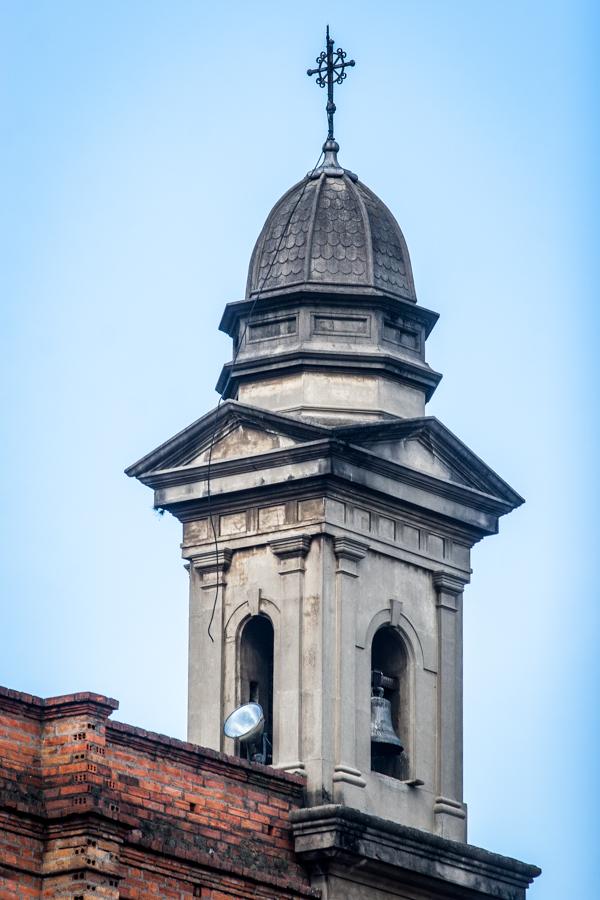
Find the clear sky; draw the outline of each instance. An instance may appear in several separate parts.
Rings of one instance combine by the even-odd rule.
[[[593,472],[597,311],[592,296],[592,257],[598,241],[597,198],[597,4],[549,0],[259,3],[18,1],[5,0],[0,7],[1,356],[3,408],[1,534],[3,596],[0,683],[42,696],[91,689],[120,699],[119,719],[176,736],[186,736],[187,577],[180,560],[178,523],[153,513],[151,491],[124,476],[123,469],[216,404],[214,384],[232,349],[217,327],[225,302],[242,298],[251,249],[272,203],[315,163],[325,134],[324,95],[304,74],[322,47],[325,23],[358,63],[337,95],[340,160],[382,197],[401,223],[411,254],[419,302],[442,313],[428,346],[428,360],[445,377],[428,407],[527,499],[473,554],[474,576],[465,598],[465,787],[472,843],[542,865],[545,873],[530,893],[533,900],[592,899],[597,889],[598,622],[592,536],[597,529]]]

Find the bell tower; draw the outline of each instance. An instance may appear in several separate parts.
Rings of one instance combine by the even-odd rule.
[[[313,73],[328,91],[328,132],[322,163],[285,193],[270,212],[251,256],[245,299],[227,304],[220,328],[233,338],[233,360],[225,365],[217,386],[222,398],[216,408],[126,470],[154,490],[155,506],[174,514],[183,525],[182,554],[189,572],[189,741],[231,754],[240,750],[223,732],[224,719],[240,704],[256,700],[264,709],[270,749],[268,764],[305,777],[308,808],[298,820],[298,852],[315,862],[315,883],[328,878],[328,897],[372,896],[339,886],[320,856],[325,838],[348,828],[356,838],[374,827],[406,836],[413,828],[430,835],[427,854],[441,853],[448,842],[466,842],[467,815],[462,782],[462,597],[471,575],[471,549],[480,539],[497,532],[499,518],[524,502],[521,497],[424,408],[441,377],[426,362],[424,345],[438,315],[418,305],[407,246],[396,220],[384,204],[355,174],[341,167],[333,131],[333,84],[345,77],[346,59],[327,34],[327,45]],[[522,873],[519,891],[496,896],[520,897],[532,875]]]

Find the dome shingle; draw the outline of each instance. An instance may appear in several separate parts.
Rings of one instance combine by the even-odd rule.
[[[397,222],[383,202],[351,173],[340,167],[337,161],[336,146],[326,153],[324,164],[295,185],[276,203],[268,217],[255,246],[249,268],[246,296],[250,298],[291,290],[368,289],[416,302],[416,296],[407,246]]]

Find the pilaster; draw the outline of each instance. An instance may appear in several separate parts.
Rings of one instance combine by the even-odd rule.
[[[231,563],[232,549],[220,547],[217,553],[214,549],[191,557],[187,566],[190,577],[189,602],[189,657],[188,680],[188,741],[219,751],[222,749],[222,736],[223,660],[224,642],[223,625],[224,593],[226,589],[226,573]],[[206,677],[209,671],[211,678]]]
[[[350,805],[362,805],[361,793],[366,783],[356,761],[356,616],[360,595],[359,567],[368,550],[368,545],[346,537],[334,539],[334,550],[336,561],[336,655],[337,664],[336,681],[335,763],[333,776],[335,800]]]
[[[305,560],[310,548],[311,538],[305,534],[274,540],[269,545],[277,559],[281,585],[280,589],[281,607],[279,654],[275,669],[276,679],[274,694],[277,699],[274,710],[274,731],[276,738],[274,749],[274,764],[283,770],[305,775],[302,747],[302,627],[304,591]]]
[[[435,832],[451,840],[466,841],[466,807],[462,801],[463,793],[463,731],[462,724],[463,712],[462,631],[462,601],[465,582],[459,578],[442,571],[433,573],[433,581],[436,592],[438,635],[438,664],[437,763],[436,796],[434,804]]]

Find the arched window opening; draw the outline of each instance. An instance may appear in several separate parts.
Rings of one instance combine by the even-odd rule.
[[[372,696],[383,696],[390,704],[372,704],[372,716],[377,717],[377,722],[372,717],[372,737],[382,722],[391,728],[389,743],[371,740],[371,770],[402,780],[408,779],[408,758],[407,751],[409,716],[409,701],[407,672],[408,660],[405,646],[399,633],[393,626],[385,625],[375,633],[372,643],[371,658],[371,686]],[[404,748],[402,752],[397,752],[398,748],[392,742],[392,733],[399,740]]]
[[[267,764],[272,763],[273,717],[273,681],[274,635],[273,626],[266,616],[260,614],[252,617],[246,622],[241,635],[240,646],[240,703],[246,703],[253,701],[259,703],[263,709],[265,720],[265,734],[267,738]]]

